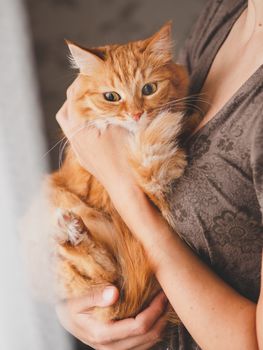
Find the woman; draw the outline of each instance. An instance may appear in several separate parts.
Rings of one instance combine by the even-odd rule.
[[[136,185],[119,145],[125,142],[125,131],[117,128],[111,128],[99,137],[94,130],[84,131],[76,139],[72,138],[72,145],[82,164],[105,186],[121,216],[148,252],[163,291],[178,314],[184,325],[175,330],[172,348],[177,349],[246,350],[263,349],[263,294],[259,299],[261,258],[263,243],[263,106],[262,102],[263,60],[263,0],[220,0],[209,2],[195,29],[181,58],[188,68],[191,79],[191,93],[204,92],[209,102],[204,119],[188,141],[189,164],[184,175],[176,184],[174,198],[174,214],[180,234],[188,244],[172,233],[142,192]],[[95,305],[104,306],[112,304],[118,297],[118,292],[113,286],[103,291],[95,290],[85,298],[70,301],[58,307],[58,314],[63,325],[75,336],[96,349],[148,349],[157,342],[165,323],[163,315],[166,303],[164,294],[160,293],[148,308],[135,318],[106,324],[96,322],[88,312],[89,308]],[[57,115],[58,121],[68,137],[78,125],[70,103],[78,80],[68,89],[68,99]],[[91,152],[96,141],[96,156]]]

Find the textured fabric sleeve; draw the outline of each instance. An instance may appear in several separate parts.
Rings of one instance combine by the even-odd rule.
[[[254,184],[259,204],[261,209],[262,219],[262,225],[263,223],[263,106],[261,106],[259,113],[256,120],[254,124],[254,128],[252,133],[251,160],[251,164]]]

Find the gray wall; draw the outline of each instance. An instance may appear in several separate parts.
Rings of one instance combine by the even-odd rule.
[[[52,147],[61,135],[55,120],[55,115],[65,97],[65,90],[74,78],[75,72],[71,71],[67,59],[67,49],[63,39],[70,39],[86,46],[95,46],[108,43],[119,43],[142,38],[152,34],[168,20],[172,19],[174,24],[173,28],[177,51],[183,43],[191,27],[203,6],[206,0],[78,0],[26,0],[36,59],[40,96],[44,114],[45,133],[48,141],[48,148]],[[49,154],[54,168],[58,166],[58,146]]]

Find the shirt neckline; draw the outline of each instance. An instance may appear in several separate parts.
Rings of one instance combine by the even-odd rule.
[[[221,47],[227,38],[230,32],[236,21],[242,13],[247,7],[247,3],[245,1],[237,10],[233,16],[232,19],[226,27],[224,34],[218,40],[211,54],[209,51],[204,55],[200,61],[200,67],[206,67],[200,73],[197,85],[194,91],[194,93],[200,92],[208,75],[212,65]],[[188,138],[187,143],[189,145],[195,140],[210,129],[218,120],[224,113],[234,102],[236,103],[239,98],[243,96],[244,91],[254,80],[255,76],[257,76],[262,69],[263,72],[263,64],[261,64],[250,76],[235,92],[207,123]],[[209,64],[205,64],[205,62],[209,62]],[[216,40],[216,38],[213,39]]]

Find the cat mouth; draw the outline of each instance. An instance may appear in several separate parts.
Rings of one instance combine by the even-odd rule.
[[[119,126],[123,128],[132,133],[136,133],[136,132],[140,126],[144,125],[152,118],[148,119],[148,114],[145,110],[145,112],[143,112],[139,119],[140,120],[136,120],[130,115],[126,115],[126,117],[108,116],[106,116],[102,118],[98,118],[88,122],[89,125],[92,126],[96,127],[99,131],[104,131],[111,125]]]
[[[137,123],[146,118],[147,116],[147,112],[145,111],[141,113],[131,114],[127,115],[129,116],[129,120],[131,119]]]
[[[133,133],[137,130],[139,121],[137,122],[131,118],[126,119],[114,116],[115,117],[111,116],[108,117],[100,118],[90,121],[88,124],[95,127],[100,131],[104,131],[111,125],[119,126]]]

